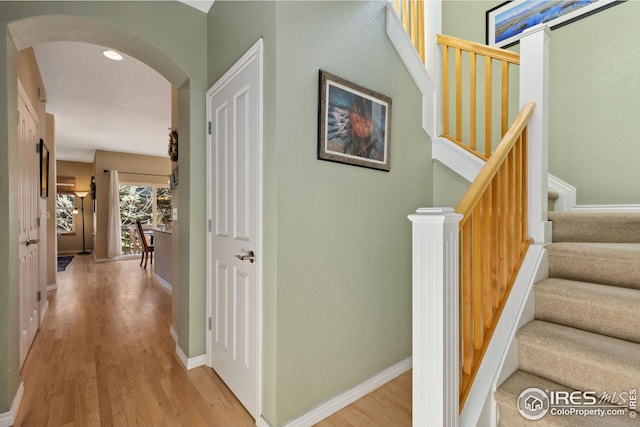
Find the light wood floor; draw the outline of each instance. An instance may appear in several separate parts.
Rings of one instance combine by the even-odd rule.
[[[171,296],[152,280],[152,270],[140,268],[137,260],[95,264],[92,255],[76,255],[65,272],[58,273],[58,290],[49,292],[49,310],[22,369],[25,392],[14,427],[167,426],[243,427],[255,425],[254,421],[211,368],[201,367],[186,371],[175,354],[175,344],[169,333],[171,310]],[[402,427],[411,425],[411,375],[407,373],[318,424],[318,427],[371,427],[375,426]]]

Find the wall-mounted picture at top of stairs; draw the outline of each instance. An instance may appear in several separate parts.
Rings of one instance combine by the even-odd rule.
[[[552,29],[565,25],[594,13],[623,2],[611,0],[585,0],[563,1],[535,0],[516,0],[506,2],[486,12],[486,44],[498,47],[508,47],[518,42],[524,31],[539,24],[547,24]]]
[[[390,144],[391,98],[368,89],[326,72],[320,70],[319,103],[318,159],[326,160],[387,171],[390,171]]]

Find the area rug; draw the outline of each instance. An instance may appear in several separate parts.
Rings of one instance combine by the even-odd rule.
[[[65,271],[66,267],[67,267],[74,257],[72,256],[62,256],[57,258],[57,270],[58,272]]]

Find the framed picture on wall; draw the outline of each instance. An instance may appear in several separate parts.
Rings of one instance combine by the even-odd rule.
[[[623,2],[619,0],[590,0],[568,1],[530,0],[516,0],[506,2],[486,12],[486,44],[498,47],[505,47],[510,46],[518,42],[524,31],[536,25],[544,23],[548,24],[551,29],[565,25],[607,8]]]
[[[319,101],[318,159],[349,164],[386,171],[390,171],[390,156],[391,98],[358,85],[324,71],[320,70]]]
[[[40,166],[40,198],[48,198],[49,180],[49,170],[50,164],[49,155],[49,151],[42,138],[39,142]]]

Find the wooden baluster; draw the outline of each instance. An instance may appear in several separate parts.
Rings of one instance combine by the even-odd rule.
[[[508,112],[509,90],[509,63],[503,59],[502,64],[502,89],[501,118],[501,136],[504,136],[506,133],[509,125],[508,120]]]
[[[508,171],[505,163],[500,167],[500,191],[501,213],[501,225],[502,233],[500,243],[500,264],[501,288],[500,293],[503,294],[505,292],[509,278],[508,271],[507,254],[508,226],[508,191],[509,193],[508,185]]]
[[[410,0],[410,25],[411,29],[410,33],[412,44],[413,42],[414,47],[418,48],[418,26],[417,15],[418,17],[417,8],[417,0]]]
[[[514,205],[515,209],[514,216],[515,221],[514,228],[514,243],[516,248],[519,249],[523,240],[521,235],[522,229],[521,219],[522,217],[522,189],[523,185],[522,166],[522,136],[520,136],[514,148],[514,164],[515,186]],[[514,252],[514,256],[518,259],[518,254]]]
[[[470,122],[469,135],[470,141],[469,146],[474,152],[476,149],[476,54],[473,52],[469,52],[469,56],[470,70],[469,69],[470,81],[469,79],[470,85],[469,91],[470,103],[469,107],[470,111],[469,114],[469,118]]]
[[[455,137],[457,141],[462,141],[462,52],[460,48],[455,48],[456,56],[456,112],[456,133]]]
[[[418,3],[418,21],[419,25],[418,36],[418,51],[423,63],[425,63],[425,41],[424,39],[425,35],[424,4],[424,0],[418,0],[417,5]]]
[[[400,14],[401,20],[405,29],[406,33],[410,35],[410,30],[409,23],[410,17],[409,19],[408,1],[410,0],[401,0],[401,5],[402,13]]]
[[[442,95],[443,101],[443,135],[449,135],[449,125],[450,121],[449,114],[449,107],[450,109],[449,99],[449,50],[448,46],[442,44],[442,58],[443,72],[442,77],[443,91]]]
[[[463,329],[462,341],[463,355],[463,371],[466,375],[471,373],[473,358],[473,343],[472,345],[473,329],[472,294],[472,257],[473,259],[472,246],[473,239],[472,232],[472,221],[467,220],[462,227],[462,255],[461,259],[462,267],[462,276],[461,276],[463,304],[461,308]]]
[[[490,186],[485,192],[482,203],[483,217],[483,225],[480,231],[482,236],[482,248],[481,250],[483,254],[481,270],[482,270],[482,279],[484,310],[484,324],[485,328],[490,328],[493,320],[493,303],[491,277],[491,242],[493,237],[491,233],[492,214],[491,210],[492,204]]]
[[[481,208],[481,203],[474,210],[472,215],[473,233],[473,269],[472,273],[473,277],[473,318],[474,334],[473,338],[474,350],[481,350],[484,343],[483,306],[482,262],[483,257],[482,250],[482,232],[483,216]]]
[[[528,190],[527,181],[528,171],[527,164],[528,166],[527,147],[527,128],[525,128],[521,137],[522,139],[522,149],[522,176],[525,177],[523,181],[522,202],[522,233],[523,243],[529,240],[528,229]]]
[[[497,174],[494,178],[491,185],[492,201],[492,220],[491,233],[492,237],[491,246],[491,255],[492,259],[491,270],[491,282],[493,286],[493,304],[495,308],[499,308],[500,298],[500,276],[499,272],[500,264],[500,243],[503,233],[500,221],[500,174]]]
[[[485,58],[485,155],[487,158],[491,155],[492,149],[492,143],[491,139],[492,129],[492,58],[487,56]]]
[[[515,175],[515,151],[511,150],[507,158],[507,162],[509,179],[509,237],[507,241],[508,265],[508,276],[510,282],[514,272],[515,264],[515,224],[516,220],[515,215],[516,210],[515,207],[516,193],[515,188],[516,184]]]

